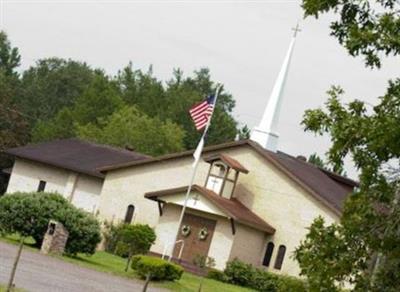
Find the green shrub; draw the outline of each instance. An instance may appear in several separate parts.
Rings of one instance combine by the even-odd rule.
[[[68,208],[68,201],[59,195],[55,194],[50,194],[44,193],[40,195],[37,193],[17,193],[10,195],[5,195],[0,198],[0,225],[4,233],[18,233],[24,236],[32,236],[35,240],[37,245],[40,246],[48,226],[49,220],[54,218],[56,213],[60,210]]]
[[[305,281],[299,279],[294,277],[282,275],[278,275],[278,291],[281,292],[306,292],[307,290]]]
[[[120,224],[115,226],[110,225],[106,225],[106,231],[104,234],[106,241],[106,251],[110,252],[123,257],[127,257],[130,255],[142,254],[146,254],[149,250],[151,246],[155,241],[156,237],[154,230],[147,225],[139,224],[130,225],[132,224]]]
[[[242,262],[237,259],[235,259],[232,261],[227,263],[226,267],[224,271],[225,274],[229,283],[241,286],[249,287],[251,285],[253,278],[254,271],[254,267],[250,264],[247,264]]]
[[[70,254],[75,254],[79,252],[93,254],[97,245],[101,241],[100,226],[95,217],[88,213],[75,207],[60,195],[55,193],[18,193],[6,195],[0,198],[0,229],[7,234],[17,233],[24,236],[33,236],[37,246],[40,246],[51,219],[61,222],[69,232],[69,235],[66,247],[66,252]]]
[[[131,266],[142,279],[146,278],[146,276],[150,274],[150,278],[157,281],[164,280],[170,281],[179,280],[183,273],[183,268],[178,265],[169,262],[162,259],[149,256],[137,255],[132,258]]]
[[[101,236],[100,225],[97,219],[91,214],[75,207],[71,204],[69,204],[69,208],[63,210],[59,210],[55,216],[56,220],[61,222],[69,232],[69,235],[65,250],[66,253],[74,255],[78,253],[94,254],[97,246],[101,240]]]
[[[248,287],[249,287],[258,291],[278,292],[278,276],[260,269],[254,269],[253,271],[252,280]]]
[[[126,258],[129,256],[129,244],[122,241],[118,241],[115,247],[114,251],[115,255],[117,255],[121,257]]]
[[[222,282],[226,282],[228,281],[227,277],[224,272],[214,269],[210,269],[207,274],[207,278],[213,279]]]
[[[219,280],[220,277],[223,282],[227,282],[233,284],[254,289],[258,291],[271,292],[305,292],[306,290],[305,282],[294,277],[274,274],[266,271],[262,269],[256,268],[249,264],[244,263],[237,259],[232,260],[234,261],[228,262],[224,271],[225,279],[216,273],[214,279]]]
[[[107,221],[104,222],[103,235],[105,243],[105,251],[109,252],[114,254],[116,250],[118,242],[118,231],[122,224],[117,225],[113,225],[113,224]]]

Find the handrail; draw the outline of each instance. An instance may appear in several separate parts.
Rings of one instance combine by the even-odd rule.
[[[163,260],[166,256],[168,257],[168,261],[170,262],[172,258],[173,251],[171,251],[171,255],[170,256],[166,255],[167,253],[168,248],[172,245],[170,244],[166,244],[165,243],[163,252],[162,257]],[[185,245],[185,243],[183,239],[176,241],[174,247],[177,244],[181,243],[181,246],[178,255],[178,260],[180,260],[182,255],[183,249]]]

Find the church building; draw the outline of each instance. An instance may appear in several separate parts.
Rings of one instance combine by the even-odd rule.
[[[204,148],[191,191],[186,201],[186,197],[193,161],[193,150],[156,157],[151,157],[130,151],[84,142],[74,139],[61,140],[11,149],[5,152],[15,157],[15,163],[11,173],[8,192],[23,191],[57,191],[77,206],[95,214],[99,220],[116,224],[121,222],[149,224],[156,231],[157,239],[151,250],[152,254],[163,257],[171,255],[183,263],[191,263],[196,255],[208,256],[215,260],[216,268],[222,270],[227,262],[236,258],[275,273],[299,276],[299,267],[290,255],[305,237],[308,228],[316,217],[321,216],[329,223],[337,222],[340,217],[344,200],[358,184],[354,181],[322,169],[305,161],[304,157],[295,157],[277,150],[278,139],[277,126],[283,89],[295,41],[294,36],[260,124],[252,131],[251,139],[225,143]],[[179,224],[183,206],[186,206],[181,226]]]

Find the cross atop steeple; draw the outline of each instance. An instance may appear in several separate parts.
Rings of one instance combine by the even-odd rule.
[[[296,37],[298,32],[302,31],[301,30],[299,27],[299,23],[298,23],[295,25],[297,26],[291,29],[295,32],[294,33],[293,37]]]
[[[271,151],[276,152],[277,148],[278,140],[279,136],[277,132],[278,125],[283,93],[285,83],[295,42],[297,34],[300,31],[298,23],[294,29],[294,34],[293,36],[280,71],[272,91],[262,118],[259,125],[253,129],[251,134],[250,139],[258,143],[263,147]]]

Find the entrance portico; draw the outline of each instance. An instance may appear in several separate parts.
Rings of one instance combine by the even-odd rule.
[[[182,246],[181,259],[192,264],[194,258],[198,255],[207,256],[213,258],[218,269],[223,269],[227,261],[248,253],[256,253],[255,258],[261,258],[267,236],[274,233],[275,229],[235,199],[227,199],[204,187],[193,185],[183,222],[179,229],[178,239],[179,243],[173,252],[174,258],[178,258]],[[157,236],[157,241],[150,251],[161,254],[165,251],[167,246],[171,246],[178,229],[177,222],[184,202],[186,187],[178,188],[149,193],[145,197],[158,202],[160,213],[159,221],[155,229]],[[246,244],[237,241],[241,241],[246,238],[254,242],[248,250]]]

